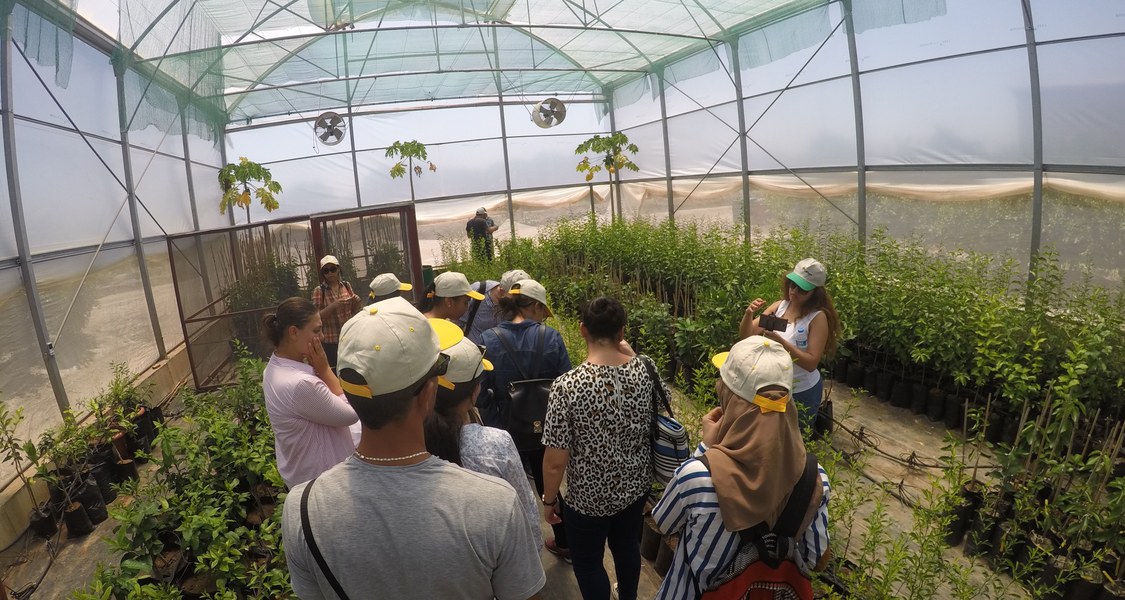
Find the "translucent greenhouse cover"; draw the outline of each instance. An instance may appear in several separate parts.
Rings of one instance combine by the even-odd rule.
[[[601,95],[607,90],[676,60],[712,48],[753,27],[781,19],[825,2],[802,0],[623,0],[599,3],[585,0],[464,0],[457,2],[407,2],[383,0],[294,0],[271,2],[240,0],[120,0],[119,39],[147,64],[174,78],[235,123],[277,115],[386,103],[455,98],[565,94]],[[823,33],[795,22],[793,29],[814,37]]]

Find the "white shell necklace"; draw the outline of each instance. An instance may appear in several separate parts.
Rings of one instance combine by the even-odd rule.
[[[372,462],[391,462],[407,460],[429,454],[429,452],[425,450],[411,454],[399,457],[372,457],[361,454],[358,450],[355,450],[354,455],[362,460]]]

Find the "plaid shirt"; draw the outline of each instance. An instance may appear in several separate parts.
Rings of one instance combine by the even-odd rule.
[[[352,309],[352,305],[344,303],[337,306],[335,310],[326,316],[322,314],[322,341],[326,343],[338,343],[341,329],[343,324],[358,311]],[[343,293],[335,293],[323,284],[313,289],[312,300],[317,309],[323,311],[329,304],[344,297]],[[352,288],[348,282],[341,281],[342,288],[348,296],[353,295]]]

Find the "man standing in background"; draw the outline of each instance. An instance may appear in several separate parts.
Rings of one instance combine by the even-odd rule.
[[[493,259],[493,239],[492,235],[498,228],[494,221],[489,217],[485,208],[481,207],[477,209],[474,217],[466,223],[466,232],[471,242],[474,258],[490,261]]]

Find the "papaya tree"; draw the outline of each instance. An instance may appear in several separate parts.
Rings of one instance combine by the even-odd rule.
[[[392,178],[401,178],[411,171],[416,177],[421,177],[423,170],[422,166],[413,164],[415,160],[427,162],[429,171],[434,172],[438,169],[433,163],[429,161],[425,145],[416,140],[404,141],[396,141],[386,149],[385,157],[398,158],[397,162],[392,166],[389,172]],[[408,178],[410,182],[411,202],[415,199],[413,180]]]
[[[612,214],[614,207],[614,189],[619,187],[621,169],[629,169],[635,172],[640,168],[632,161],[629,155],[635,156],[639,150],[635,144],[630,143],[626,134],[619,132],[615,132],[607,135],[595,135],[580,144],[575,151],[575,155],[581,155],[582,159],[576,166],[576,171],[586,173],[585,179],[588,183],[603,169],[607,171],[610,181],[610,205]],[[620,213],[620,198],[616,202]]]
[[[239,163],[229,163],[220,169],[218,175],[219,186],[223,193],[219,206],[221,214],[225,214],[228,209],[232,210],[237,206],[245,209],[248,223],[250,222],[250,207],[253,196],[258,199],[268,213],[280,208],[276,195],[282,192],[282,185],[273,179],[270,170],[258,163],[249,160],[245,157],[240,157]]]

